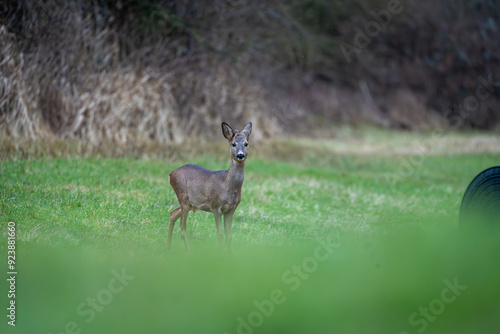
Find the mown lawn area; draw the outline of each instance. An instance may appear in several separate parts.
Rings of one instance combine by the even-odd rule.
[[[177,206],[177,200],[168,182],[168,172],[186,163],[196,163],[213,170],[226,169],[229,164],[225,143],[215,155],[194,155],[188,159],[77,157],[12,159],[0,162],[0,219],[2,227],[0,246],[3,255],[7,248],[7,222],[16,222],[17,310],[16,331],[22,333],[379,333],[493,333],[499,328],[500,310],[500,247],[496,236],[477,231],[464,233],[457,222],[460,200],[468,184],[476,174],[488,167],[500,164],[499,154],[495,149],[498,137],[487,135],[475,150],[466,144],[478,139],[476,135],[454,134],[450,140],[428,136],[391,133],[352,140],[344,145],[335,140],[284,139],[254,144],[246,165],[242,199],[233,221],[233,253],[218,248],[214,217],[202,211],[188,217],[188,235],[192,250],[186,255],[177,222],[171,253],[165,249],[169,211]],[[6,280],[1,280],[2,305],[8,306]],[[14,332],[3,314],[2,332]],[[8,272],[6,256],[2,255],[4,272]]]

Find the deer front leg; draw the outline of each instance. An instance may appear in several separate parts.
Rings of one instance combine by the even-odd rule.
[[[217,231],[219,247],[223,246],[222,245],[223,239],[223,235],[221,225],[221,220],[222,216],[221,213],[216,211],[216,212],[212,213],[214,214]]]
[[[231,251],[232,230],[232,220],[235,210],[232,210],[224,215],[224,227],[226,240],[227,246],[229,251]]]

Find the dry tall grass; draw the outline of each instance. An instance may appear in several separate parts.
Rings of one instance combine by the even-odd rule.
[[[217,130],[222,119],[237,126],[250,120],[255,123],[254,139],[285,130],[315,135],[319,126],[342,123],[373,123],[386,127],[417,129],[446,126],[461,110],[464,99],[475,92],[478,76],[497,82],[499,42],[495,35],[499,28],[494,24],[498,7],[490,2],[451,0],[437,3],[427,0],[418,3],[402,0],[403,12],[397,16],[359,52],[348,66],[338,44],[342,42],[354,43],[356,28],[374,20],[371,11],[385,9],[387,0],[357,0],[347,3],[339,0],[237,1],[147,0],[23,1],[6,1],[0,12],[0,136],[15,138],[66,138],[83,140],[95,146],[107,142],[119,144],[147,141],[168,144],[187,142],[188,138],[210,138],[220,134]],[[495,92],[461,123],[461,127],[494,128],[500,125],[498,87],[496,82]],[[456,13],[463,21],[453,20]],[[440,24],[444,17],[449,24]]]
[[[256,85],[239,77],[237,71],[222,63],[215,64],[205,73],[190,71],[178,79],[160,75],[150,68],[137,69],[114,67],[107,71],[93,72],[80,72],[76,81],[70,80],[64,73],[64,68],[58,73],[54,73],[52,64],[42,61],[32,61],[33,56],[18,51],[12,37],[4,27],[0,27],[0,41],[4,46],[1,50],[2,59],[0,77],[1,82],[0,127],[9,136],[31,138],[49,138],[53,136],[64,138],[80,138],[96,145],[108,141],[119,143],[126,143],[131,140],[151,140],[163,143],[179,142],[192,135],[205,131],[205,135],[210,137],[211,129],[218,128],[222,119],[233,122],[251,119],[258,123],[264,118],[260,111],[266,110],[257,99],[259,91]],[[270,130],[270,124],[259,129]]]
[[[129,43],[140,43],[131,39],[138,36],[125,36],[111,18],[111,23],[99,27],[97,23],[102,17],[84,10],[71,0],[63,6],[56,1],[41,2],[31,2],[34,8],[23,8],[30,13],[20,13],[22,19],[29,18],[28,22],[21,22],[23,32],[32,34],[29,41],[21,35],[9,32],[6,26],[0,26],[1,61],[0,66],[0,128],[6,136],[30,138],[79,138],[96,145],[107,141],[118,143],[149,140],[165,144],[183,142],[188,136],[210,137],[223,119],[235,123],[242,123],[252,119],[258,126],[257,136],[276,129],[272,122],[264,122],[266,108],[261,94],[262,89],[251,81],[248,71],[221,57],[212,57],[201,54],[191,58],[174,57],[167,62],[173,49],[181,49],[181,40],[184,36],[175,36],[154,46],[167,48],[165,52],[148,50],[149,45],[141,45],[131,51]],[[151,62],[155,52],[161,53],[161,61]]]

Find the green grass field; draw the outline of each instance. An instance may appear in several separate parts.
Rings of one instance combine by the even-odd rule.
[[[196,154],[178,159],[84,157],[10,159],[0,163],[0,205],[2,268],[7,272],[7,222],[16,222],[16,328],[7,325],[8,287],[5,278],[0,285],[3,308],[1,333],[366,333],[495,333],[500,327],[500,247],[497,236],[473,230],[465,232],[458,226],[458,212],[462,195],[471,179],[485,168],[499,164],[499,136],[478,134],[451,134],[437,139],[431,135],[370,132],[366,135],[341,134],[337,140],[277,139],[271,143],[258,142],[253,145],[246,166],[242,200],[233,220],[233,254],[218,248],[214,217],[201,211],[188,217],[188,234],[192,250],[186,255],[177,222],[171,253],[165,250],[169,211],[178,205],[168,181],[168,172],[186,163],[196,163],[213,170],[226,169],[229,163],[224,140],[206,154]]]

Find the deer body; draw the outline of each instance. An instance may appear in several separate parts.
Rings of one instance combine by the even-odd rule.
[[[244,178],[244,167],[248,152],[248,141],[252,128],[252,123],[248,124],[242,132],[233,129],[226,123],[222,123],[222,131],[230,146],[231,160],[229,169],[221,171],[212,171],[197,165],[190,164],[180,167],[169,174],[169,181],[179,201],[179,206],[170,212],[167,246],[170,250],[173,228],[176,220],[180,217],[181,234],[189,250],[186,228],[186,224],[188,213],[200,210],[212,213],[215,218],[219,244],[222,245],[223,237],[221,225],[222,217],[224,215],[224,227],[227,245],[230,250],[232,237],[231,228],[233,215],[241,200],[241,190]]]
[[[170,174],[170,182],[180,202],[181,196],[184,203],[189,204],[189,209],[195,212],[200,210],[212,213],[218,212],[224,214],[236,208],[241,199],[241,188],[243,181],[243,167],[231,166],[229,170],[219,171],[212,171],[197,165],[189,164],[177,169]]]

